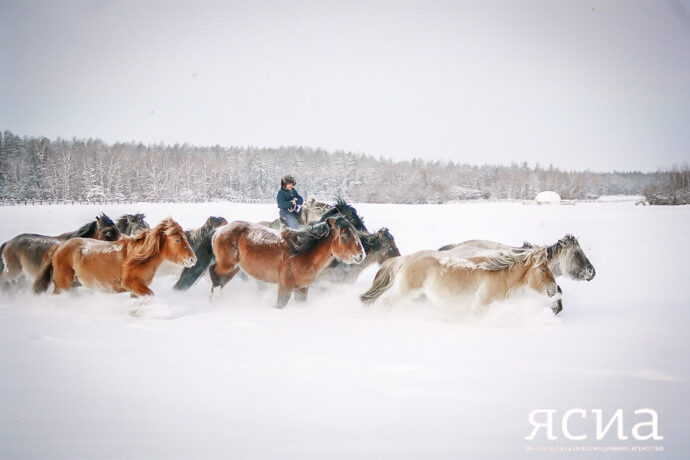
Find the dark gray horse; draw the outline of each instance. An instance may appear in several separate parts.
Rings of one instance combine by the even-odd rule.
[[[186,291],[203,275],[209,265],[215,261],[211,245],[211,240],[216,228],[223,225],[227,224],[227,220],[222,217],[217,217],[211,216],[206,221],[203,226],[197,229],[185,231],[185,234],[197,258],[196,264],[192,267],[184,268],[178,280],[174,285],[174,289]]]
[[[145,215],[141,213],[135,214],[127,214],[119,217],[116,222],[117,227],[122,234],[132,236],[136,235],[142,231],[150,229],[149,224],[144,219]]]
[[[50,255],[52,249],[65,240],[78,237],[97,239],[105,241],[115,241],[120,238],[121,233],[111,219],[102,212],[96,219],[84,225],[77,230],[56,236],[49,236],[25,233],[18,235],[4,243],[0,247],[0,279],[4,290],[13,286],[12,282],[23,275],[33,281],[41,271],[41,267]]]
[[[401,256],[393,237],[387,228],[382,228],[375,233],[361,232],[358,233],[366,254],[365,260],[358,264],[346,264],[335,259],[320,275],[319,280],[328,281],[338,283],[353,283],[364,269],[370,265],[375,263],[380,265],[386,260],[393,257]]]

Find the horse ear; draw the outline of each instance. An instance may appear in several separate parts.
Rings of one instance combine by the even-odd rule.
[[[575,241],[575,237],[571,234],[566,234],[560,241],[563,243],[567,243],[565,244],[571,243]]]

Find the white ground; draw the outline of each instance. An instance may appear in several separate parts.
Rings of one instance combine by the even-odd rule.
[[[283,311],[272,309],[276,288],[260,289],[252,282],[231,281],[220,300],[210,304],[207,278],[183,295],[171,290],[172,278],[154,280],[155,301],[139,305],[123,295],[86,292],[62,296],[0,295],[0,458],[551,458],[555,454],[527,452],[525,447],[663,446],[664,452],[634,457],[687,458],[690,451],[687,424],[690,366],[688,329],[690,281],[688,276],[690,207],[643,207],[624,202],[555,207],[507,203],[434,206],[357,205],[370,229],[389,226],[402,253],[480,237],[519,245],[523,239],[551,244],[568,232],[576,234],[598,273],[591,283],[559,279],[564,292],[564,312],[555,319],[542,300],[531,298],[496,305],[483,317],[468,318],[454,310],[419,303],[394,310],[361,307],[356,296],[367,288],[376,269],[366,271],[355,286],[315,289],[304,306],[290,302]],[[204,204],[141,204],[133,206],[56,206],[0,207],[0,242],[22,232],[53,234],[74,229],[103,210],[114,218],[125,212],[144,211],[150,224],[171,215],[187,228],[200,226],[208,215],[221,215],[230,220],[267,220],[278,214],[272,205]],[[625,434],[640,420],[633,410],[652,407],[659,413],[662,442],[616,441],[613,429],[604,441],[595,441],[592,409],[600,408],[609,416],[618,408],[625,410]],[[537,408],[586,408],[590,414],[583,424],[573,417],[572,432],[589,434],[589,441],[566,441],[557,426],[558,441],[524,439],[531,431],[527,414]]]

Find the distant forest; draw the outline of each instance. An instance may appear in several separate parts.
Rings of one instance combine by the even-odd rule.
[[[430,160],[395,161],[342,151],[329,152],[322,149],[299,146],[283,146],[275,148],[240,147],[146,144],[131,142],[108,144],[98,139],[69,139],[19,136],[5,130],[0,135],[0,200],[32,199],[97,201],[112,200],[158,201],[198,201],[227,200],[239,202],[269,202],[274,200],[282,175],[291,174],[297,178],[297,188],[303,196],[312,195],[327,202],[338,196],[357,202],[440,203],[472,199],[533,199],[539,191],[554,190],[565,199],[594,199],[602,195],[636,195],[652,189],[658,194],[668,192],[668,185],[675,180],[687,180],[687,173],[679,179],[670,172],[617,172],[564,171],[552,166],[530,165],[524,162],[503,166],[481,166]]]

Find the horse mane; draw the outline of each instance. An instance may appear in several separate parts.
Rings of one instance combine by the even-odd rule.
[[[336,203],[331,208],[322,215],[320,222],[324,222],[328,218],[339,214],[349,221],[357,231],[369,232],[364,223],[364,219],[357,214],[356,210],[341,197],[336,197]]]
[[[108,216],[102,213],[96,217],[96,219],[90,222],[85,224],[75,231],[62,234],[57,238],[65,239],[69,239],[77,237],[85,238],[90,236],[88,235],[94,235],[99,227],[99,222],[101,227],[116,226],[113,222]]]
[[[77,230],[73,232],[69,232],[65,234],[61,235],[61,237],[65,237],[68,239],[78,237],[84,238],[90,235],[94,234],[97,229],[97,222],[98,221],[94,220],[86,224],[85,224]]]
[[[575,247],[579,247],[579,243],[576,238],[576,237],[571,234],[567,234],[552,245],[547,247],[547,252],[549,259],[560,253],[561,251],[570,249]]]
[[[127,262],[127,267],[130,269],[146,262],[160,253],[163,235],[172,233],[172,231],[180,227],[170,218],[167,218],[155,227],[151,229],[143,231],[137,235],[132,237],[127,240],[128,248],[127,253],[132,255]]]
[[[547,249],[544,247],[531,245],[525,249],[523,244],[523,248],[516,249],[497,252],[496,254],[481,258],[482,260],[477,263],[477,268],[489,271],[497,271],[513,267],[517,265],[524,265],[532,263],[537,266],[547,262]]]
[[[331,230],[329,222],[325,221],[312,224],[306,228],[298,230],[294,229],[284,229],[281,233],[281,235],[294,255],[304,254],[314,248],[317,243],[330,235]]]

